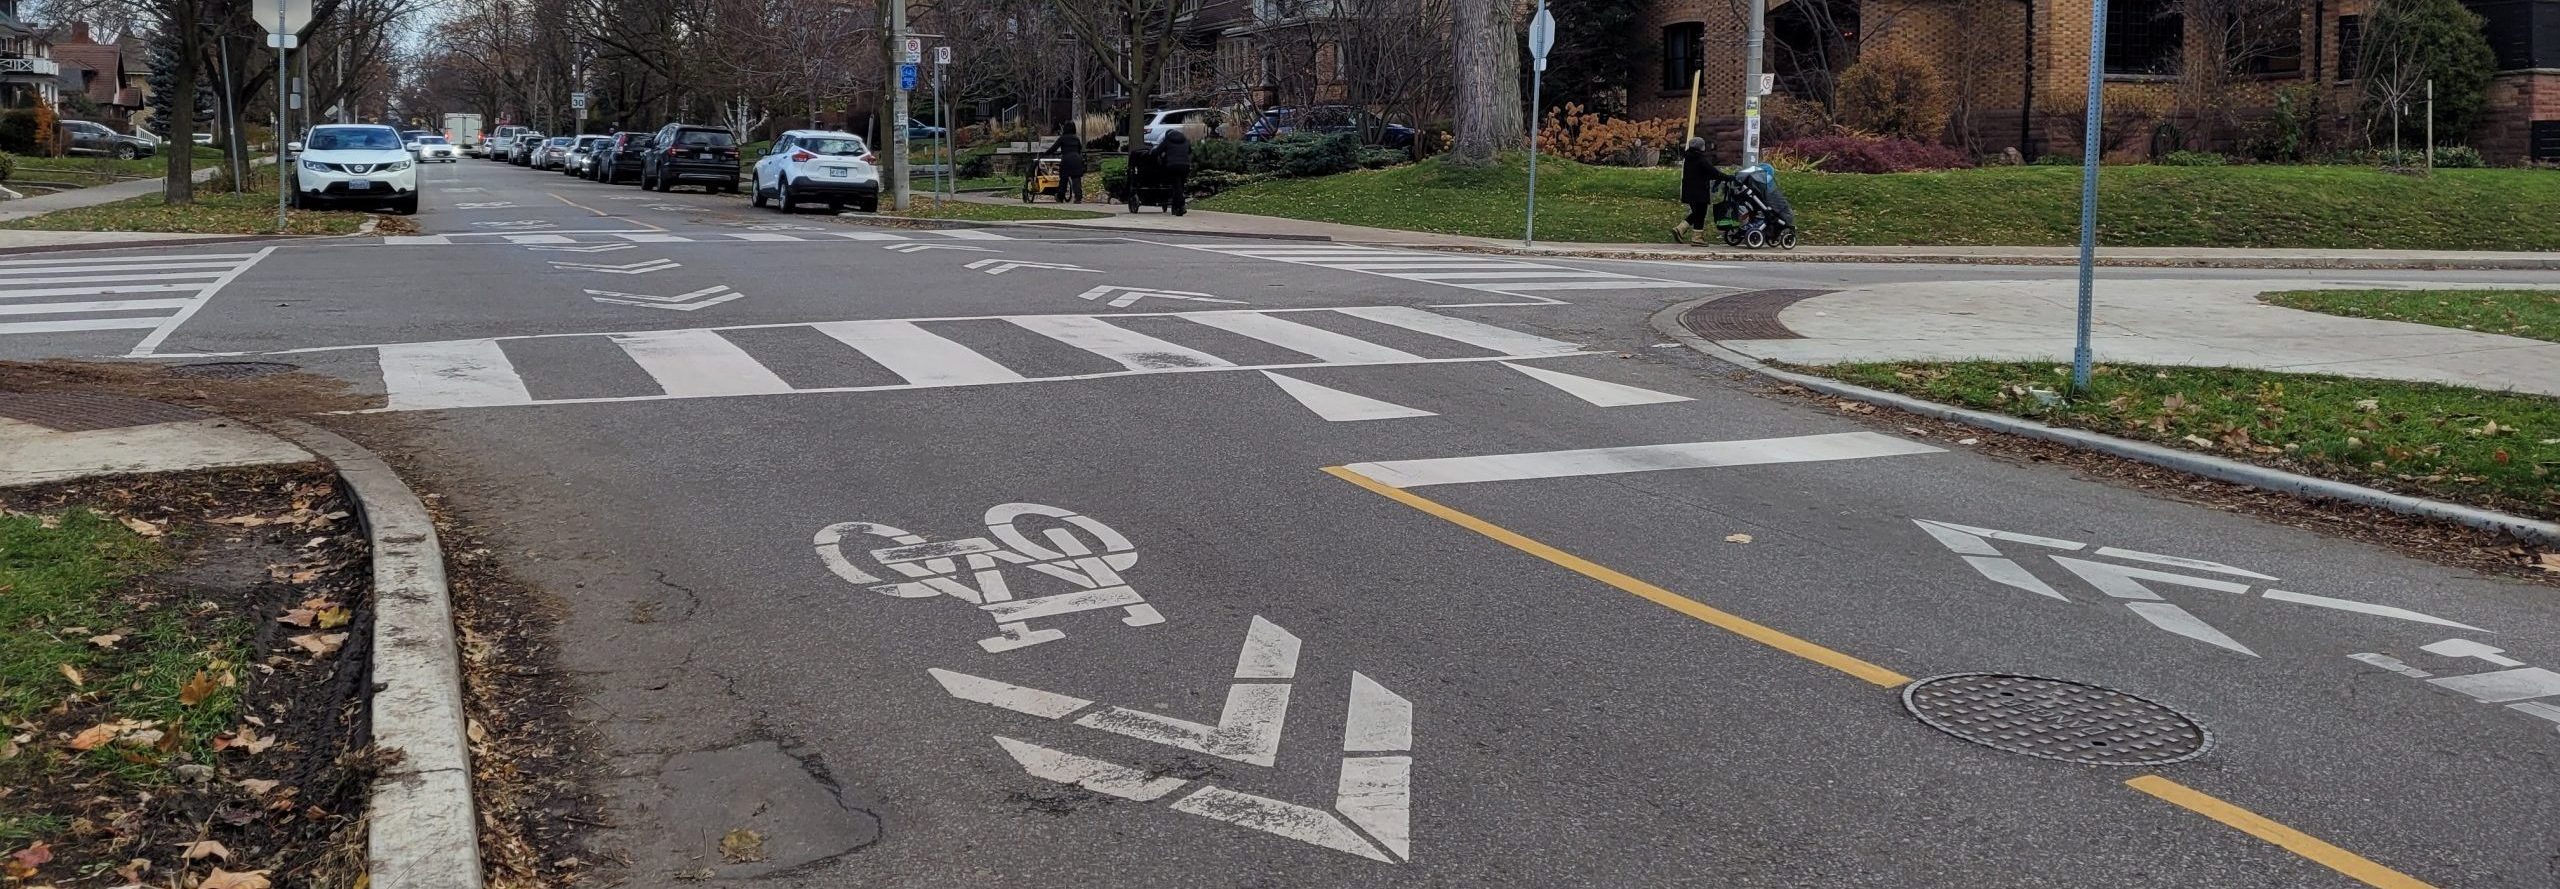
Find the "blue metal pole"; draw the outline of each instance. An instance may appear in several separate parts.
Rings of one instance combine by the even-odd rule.
[[[2107,0],[2093,0],[2086,98],[2081,206],[2076,337],[2071,381],[2075,393],[2085,393],[2090,389],[2093,357],[2091,348],[2094,278],[2094,255],[2097,231],[2098,182],[2102,137],[2104,56],[2106,43]]]

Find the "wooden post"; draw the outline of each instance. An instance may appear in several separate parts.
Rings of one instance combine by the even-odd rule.
[[[1686,136],[1681,144],[1684,151],[1688,140],[1696,137],[1698,106],[1703,71],[1693,71],[1691,93],[1689,99]]]

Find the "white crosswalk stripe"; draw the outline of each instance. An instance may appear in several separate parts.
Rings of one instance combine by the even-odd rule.
[[[0,261],[0,335],[40,334],[109,330],[152,330],[137,352],[147,351],[207,298],[266,254],[261,251],[249,253],[95,256]]]
[[[1557,302],[1543,291],[1700,288],[1710,285],[1576,268],[1489,256],[1334,244],[1240,245],[1218,244],[1180,244],[1186,248],[1232,256],[1307,265],[1513,296],[1540,302]],[[1729,268],[1725,266],[1701,265],[1697,268]]]
[[[1061,314],[868,320],[582,334],[551,334],[367,347],[377,349],[388,411],[537,404],[608,402],[794,393],[879,391],[1096,379],[1150,374],[1499,361],[1593,354],[1572,343],[1402,306],[1092,315]],[[509,344],[562,339],[600,341],[618,348],[650,383],[616,384],[639,391],[554,398],[535,397],[546,379],[585,379],[599,370],[593,364],[534,366],[517,363],[524,355],[561,354],[557,349],[531,349],[511,358]],[[799,350],[761,357],[748,348],[766,337],[730,334],[787,328],[810,330],[848,348],[838,359]],[[772,364],[787,372],[828,364],[878,367],[898,380],[865,385],[795,387]],[[1238,336],[1300,354],[1300,359],[1242,361],[1211,352]],[[1122,369],[1096,372],[1091,361],[1062,364],[1061,346],[1106,360]],[[1363,337],[1438,344],[1430,357]],[[1019,331],[1012,340],[971,322],[1001,322]],[[1013,347],[1023,333],[1035,334],[1053,345]],[[1153,319],[1142,333],[1131,319]],[[1303,385],[1296,398],[1321,387]]]
[[[685,233],[626,231],[550,232],[532,234],[484,232],[420,235],[386,236],[381,243],[388,246],[447,246],[463,244],[494,244],[539,245],[641,243],[764,243],[787,242],[830,243],[843,240],[862,241],[931,241],[939,239],[970,241],[1015,240],[1009,235],[973,229],[893,231],[738,232],[691,232]]]

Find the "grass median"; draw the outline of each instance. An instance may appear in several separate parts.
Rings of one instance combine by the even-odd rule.
[[[2261,295],[2262,301],[2289,308],[2342,316],[2407,322],[2556,342],[2560,342],[2560,289],[2454,289],[2450,290],[2313,290],[2273,292]]]
[[[271,186],[267,190],[242,193],[211,192],[201,185],[194,204],[167,206],[159,194],[89,207],[75,208],[0,223],[0,230],[95,231],[205,234],[277,234],[277,197]],[[281,233],[299,235],[336,235],[356,232],[372,214],[351,211],[291,210]]]
[[[1832,365],[1791,369],[1921,398],[2208,453],[2295,472],[2547,519],[2560,519],[2560,399],[2439,385],[2238,369],[2115,365],[2095,368],[2091,393],[2052,404],[2041,394],[2068,390],[2068,368],[2041,362],[1888,362]]]
[[[936,201],[928,197],[917,197],[907,211],[881,211],[880,215],[895,218],[968,221],[1046,221],[1101,218],[1110,215],[1103,212],[1067,209],[1061,207],[1016,203],[995,203],[968,201]]]
[[[2441,170],[2424,179],[2356,167],[2243,165],[2218,167],[2109,166],[2101,174],[2101,242],[2107,246],[2477,250],[2555,250],[2560,243],[2560,171],[2516,169]],[[1808,245],[2061,246],[2076,244],[2080,168],[2031,166],[1877,175],[1806,173],[1780,176]],[[1524,217],[1525,156],[1510,156],[1488,169],[1465,169],[1435,161],[1311,179],[1281,179],[1247,185],[1197,202],[1203,209],[1482,237],[1519,237]],[[1540,159],[1537,235],[1554,241],[1668,243],[1670,227],[1681,218],[1677,170],[1602,167]]]

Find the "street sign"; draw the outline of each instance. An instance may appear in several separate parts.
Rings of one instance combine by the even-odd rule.
[[[1776,75],[1772,73],[1762,73],[1757,88],[1757,95],[1771,95],[1774,91],[1775,79]]]
[[[270,33],[267,38],[267,47],[282,49],[298,49],[298,39],[295,35],[287,34],[276,34]]]
[[[923,46],[921,38],[913,37],[903,38],[902,47],[902,63],[911,65],[921,63]]]
[[[570,107],[574,110],[584,110],[588,104],[588,97],[586,93],[582,92],[574,92],[569,95]]]
[[[1551,12],[1542,1],[1538,7],[1529,27],[1529,47],[1538,71],[1546,68],[1546,61],[1555,41],[1556,22]]]
[[[918,86],[918,65],[913,63],[907,63],[899,65],[899,89],[903,91],[912,91]]]
[[[251,6],[253,17],[270,35],[297,35],[309,27],[313,14],[313,0],[254,0]]]
[[[947,66],[951,64],[953,57],[952,48],[948,46],[936,46],[934,52],[936,66]]]

